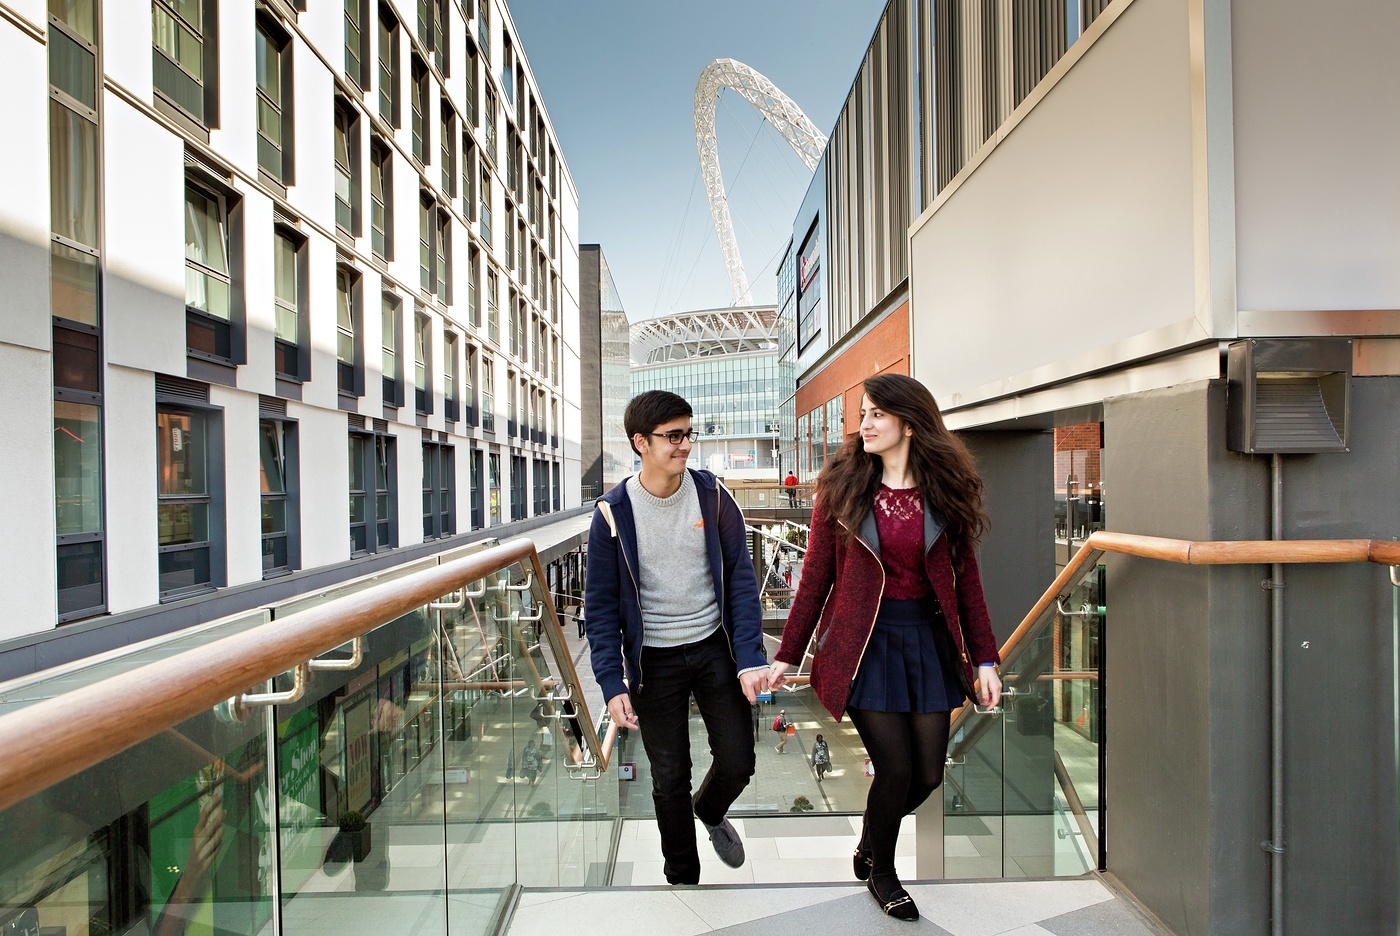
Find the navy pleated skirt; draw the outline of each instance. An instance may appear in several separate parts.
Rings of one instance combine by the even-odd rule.
[[[853,708],[873,711],[927,713],[951,711],[963,704],[964,698],[955,669],[956,657],[937,598],[929,596],[918,599],[882,601],[874,627],[853,683],[848,705]]]

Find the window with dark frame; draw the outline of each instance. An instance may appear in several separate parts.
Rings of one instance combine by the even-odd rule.
[[[486,299],[487,333],[489,341],[495,346],[499,348],[500,337],[499,332],[498,286],[499,280],[495,268],[488,265],[485,272],[486,278]]]
[[[231,362],[233,351],[231,286],[232,266],[230,253],[228,201],[226,197],[193,182],[187,182],[185,196],[185,231],[187,338],[188,351]]]
[[[473,246],[468,253],[469,262],[468,273],[468,321],[474,327],[480,327],[481,323],[480,292],[480,260],[479,251]]]
[[[436,233],[435,205],[429,192],[420,193],[420,214],[419,219],[420,249],[419,253],[420,267],[420,290],[427,295],[434,295],[437,287],[435,266],[436,252],[434,241]]]
[[[499,161],[499,155],[497,149],[497,130],[496,126],[497,112],[497,105],[494,93],[488,85],[484,92],[483,120],[485,144],[485,152],[493,164]]]
[[[399,358],[401,302],[395,294],[385,292],[381,295],[382,371],[382,382],[383,404],[388,407],[397,407],[402,405],[403,399]]]
[[[444,416],[447,421],[456,422],[460,416],[458,379],[458,343],[457,336],[449,330],[444,330],[442,363],[444,407]]]
[[[57,623],[62,624],[106,611],[104,483],[103,478],[103,351],[100,295],[98,210],[100,181],[96,102],[97,82],[97,20],[93,0],[49,6],[48,53],[50,90],[50,295],[52,322],[54,519]]]
[[[370,154],[371,232],[371,247],[375,256],[385,261],[393,259],[392,190],[392,152],[384,142],[377,139],[371,143]]]
[[[262,552],[262,568],[264,579],[290,572],[294,568],[289,551],[289,527],[296,520],[289,500],[288,455],[288,443],[291,433],[289,424],[275,419],[260,420],[259,451]]]
[[[491,180],[489,172],[484,168],[481,173],[479,235],[490,250],[492,243],[492,203]]]
[[[361,89],[367,88],[369,84],[366,32],[368,25],[368,0],[345,0],[345,26],[344,30],[345,48],[345,75]]]
[[[359,378],[361,362],[360,356],[358,276],[350,267],[338,266],[336,271],[337,311],[337,384],[341,394],[352,396],[363,395]]]
[[[470,491],[470,525],[472,530],[478,530],[483,528],[485,519],[484,452],[478,449],[473,448],[470,453],[470,473],[469,477]]]
[[[217,7],[213,0],[153,0],[153,87],[160,97],[201,126],[211,126],[213,79],[216,74],[213,50],[207,43],[205,24],[216,21]]]
[[[445,100],[441,103],[440,120],[440,137],[439,141],[442,190],[448,198],[455,198],[457,193],[457,184],[456,163],[453,145],[457,135],[457,118],[450,103]]]
[[[395,440],[390,436],[377,433],[374,437],[375,469],[375,511],[376,547],[379,551],[397,546],[394,522],[395,506],[394,489],[397,472],[395,461]]]
[[[464,403],[463,419],[468,426],[476,426],[478,422],[478,408],[477,401],[479,357],[477,349],[470,344],[465,345],[462,375],[462,385],[459,399]]]
[[[448,305],[452,303],[451,288],[451,213],[444,209],[440,209],[436,211],[435,250],[435,264],[434,268],[435,292],[438,301],[444,305]]]
[[[379,9],[378,26],[378,48],[379,116],[397,130],[401,126],[401,116],[398,79],[399,71],[399,23],[386,5],[381,4]]]
[[[273,24],[270,17],[259,16],[256,27],[255,44],[256,50],[255,61],[257,156],[259,169],[281,185],[290,185],[293,179],[293,164],[291,148],[293,133],[291,103],[293,99],[291,37],[286,31]]]
[[[411,65],[411,96],[412,116],[411,120],[412,146],[412,154],[422,166],[429,164],[428,153],[427,123],[428,117],[428,83],[429,77],[427,67],[414,55]]]
[[[274,333],[275,371],[279,377],[305,381],[310,375],[302,373],[300,340],[301,332],[305,325],[302,307],[302,268],[305,262],[305,239],[295,239],[281,228],[274,231],[274,298],[275,314]]]
[[[478,29],[477,36],[478,45],[482,58],[489,61],[491,53],[490,40],[490,10],[491,0],[480,0],[478,7],[477,25]]]
[[[469,47],[467,51],[466,65],[464,70],[465,88],[466,120],[471,126],[476,127],[478,121],[477,82],[477,54]]]
[[[483,431],[495,433],[495,396],[494,361],[490,356],[483,354],[481,360],[481,424]]]
[[[208,448],[209,418],[206,412],[162,404],[157,406],[158,502],[158,565],[159,589],[162,600],[198,593],[213,587],[211,500]]]
[[[334,152],[336,219],[337,228],[353,237],[359,235],[359,125],[357,112],[343,102],[338,101],[334,109]]]
[[[455,533],[454,511],[455,473],[454,447],[450,445],[430,441],[425,438],[422,444],[422,462],[423,476],[422,497],[423,519],[423,537],[425,541],[446,537]]]
[[[358,556],[393,548],[396,544],[393,489],[396,482],[395,439],[386,433],[352,430],[349,435],[349,524],[351,555]]]
[[[426,415],[432,412],[433,391],[431,381],[432,317],[423,313],[417,313],[415,317],[414,339],[415,361],[415,409],[418,414]]]
[[[502,502],[501,493],[502,487],[501,464],[501,457],[499,453],[493,452],[488,457],[489,520],[492,526],[500,524],[502,520]]]

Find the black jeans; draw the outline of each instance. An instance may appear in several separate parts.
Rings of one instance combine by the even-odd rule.
[[[726,636],[722,628],[699,642],[678,647],[662,648],[644,647],[641,655],[642,683],[639,691],[630,695],[652,772],[654,802],[668,883],[693,885],[699,882],[700,867],[694,823],[695,816],[711,826],[719,823],[747,785],[755,769],[754,738],[750,706],[742,691]],[[713,761],[695,796],[691,797],[690,700],[692,693],[706,728]]]

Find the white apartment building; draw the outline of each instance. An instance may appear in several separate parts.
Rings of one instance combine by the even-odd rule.
[[[0,51],[9,83],[0,103],[7,139],[0,156],[0,386],[9,400],[0,415],[0,640],[180,602],[191,608],[213,595],[319,569],[381,568],[390,554],[579,505],[578,198],[509,13],[495,0],[0,0]]]

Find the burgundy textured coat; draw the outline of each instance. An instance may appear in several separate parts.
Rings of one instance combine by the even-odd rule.
[[[799,667],[815,629],[810,683],[818,699],[838,721],[845,711],[851,686],[872,630],[884,589],[885,572],[879,557],[879,540],[873,512],[866,515],[855,538],[844,537],[840,522],[828,513],[819,499],[814,506],[809,540],[798,589],[783,632],[783,638],[775,659]],[[960,573],[953,570],[944,520],[924,506],[925,568],[941,607],[953,643],[971,685],[975,677],[973,663],[1001,662],[986,606],[975,552],[968,550],[962,559]]]

